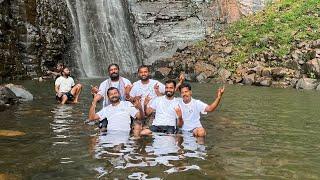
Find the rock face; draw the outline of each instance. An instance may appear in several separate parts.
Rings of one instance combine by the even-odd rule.
[[[32,101],[33,99],[33,95],[28,91],[21,86],[12,84],[8,84],[4,86],[8,88],[15,94],[15,96],[21,101]]]
[[[135,33],[145,64],[151,64],[158,60],[170,57],[176,52],[182,51],[185,47],[205,38],[205,36],[209,34],[213,31],[221,30],[226,24],[237,20],[244,15],[250,14],[263,8],[266,2],[263,0],[254,1],[254,2],[246,0],[233,0],[229,1],[225,0],[210,1],[197,0],[183,1],[161,0],[128,0],[129,6],[133,19],[133,24]]]
[[[18,99],[14,93],[15,92],[12,92],[9,88],[2,86],[0,86],[0,111],[2,111],[9,107],[11,105],[17,104],[18,103]]]
[[[0,68],[0,72],[1,80],[10,79],[20,79],[29,76],[37,76],[41,75],[43,71],[54,66],[57,62],[62,60],[68,49],[68,44],[72,39],[72,28],[66,6],[63,2],[55,3],[57,2],[46,0],[4,0],[0,2],[0,57],[1,61]]]

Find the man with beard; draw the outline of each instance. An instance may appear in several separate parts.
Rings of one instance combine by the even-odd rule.
[[[56,79],[55,83],[56,99],[62,104],[66,104],[64,103],[72,101],[72,103],[78,103],[78,99],[81,92],[82,86],[81,84],[77,84],[76,86],[72,77],[70,77],[70,70],[66,67],[64,67],[62,71],[62,76]]]
[[[127,79],[119,75],[119,66],[116,64],[110,64],[108,68],[109,78],[104,81],[100,84],[99,89],[95,86],[94,88],[93,86],[91,91],[94,96],[94,101],[98,102],[99,101],[103,98],[103,107],[105,107],[110,104],[110,103],[106,95],[107,90],[111,87],[114,87],[118,89],[120,93],[120,100],[123,101],[127,98],[129,97],[129,93],[131,86],[131,82]]]
[[[141,131],[141,135],[148,135],[154,132],[170,133],[171,134],[175,133],[177,131],[177,127],[182,127],[183,123],[182,114],[181,110],[178,104],[178,102],[174,96],[175,91],[176,87],[176,82],[172,80],[169,80],[165,82],[165,96],[155,97],[150,103],[150,97],[148,96],[146,97],[144,102],[145,110],[145,115],[148,116],[154,112],[155,112],[155,118],[152,124],[152,125],[149,129],[145,129]]]
[[[106,129],[108,131],[128,131],[128,133],[131,129],[130,124],[131,126],[131,117],[139,120],[143,118],[144,116],[142,110],[141,102],[140,101],[136,101],[135,105],[128,101],[120,101],[120,92],[117,88],[113,87],[110,87],[107,91],[107,96],[110,103],[109,105],[105,107],[101,110],[99,112],[95,113],[95,109],[97,102],[97,98],[94,98],[94,99],[90,108],[89,113],[89,120],[99,120],[108,119],[108,123]],[[134,134],[138,135],[140,131],[140,125],[136,123],[134,123],[134,125],[133,130]],[[98,94],[93,95],[98,97]]]
[[[188,131],[192,132],[194,136],[199,137],[203,137],[207,134],[205,130],[202,126],[200,120],[200,113],[203,114],[207,114],[207,112],[211,112],[215,110],[218,106],[222,96],[224,92],[224,87],[217,90],[217,98],[209,105],[199,100],[193,99],[192,97],[192,93],[190,84],[184,83],[179,88],[181,95],[182,98],[177,98],[182,111],[182,117],[184,121],[182,128],[183,131]]]

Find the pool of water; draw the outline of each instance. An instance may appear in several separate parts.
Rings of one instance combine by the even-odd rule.
[[[18,179],[91,179],[97,178],[108,179],[118,178],[123,179],[146,179],[150,178],[171,179],[213,179],[318,179],[320,175],[320,131],[319,112],[320,93],[316,91],[299,91],[292,89],[276,89],[233,85],[227,86],[223,99],[218,109],[202,118],[202,123],[208,133],[204,144],[200,144],[191,134],[171,135],[158,134],[151,137],[138,138],[119,132],[111,132],[104,134],[99,134],[95,125],[86,124],[89,106],[92,98],[90,94],[90,84],[98,84],[103,79],[80,79],[85,86],[81,95],[80,103],[75,105],[58,105],[54,98],[54,82],[49,81],[45,82],[25,81],[21,83],[34,95],[35,101],[27,102],[0,113],[0,130],[15,130],[23,132],[27,135],[14,137],[0,137],[0,177],[6,177]],[[195,84],[193,84],[193,93],[194,97],[208,103],[214,99],[215,92],[219,85],[213,84]]]

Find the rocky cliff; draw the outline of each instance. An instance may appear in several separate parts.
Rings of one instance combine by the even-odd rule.
[[[263,0],[254,1],[250,0],[206,0],[208,1],[200,0],[128,0],[131,14],[132,12],[134,28],[137,40],[140,45],[140,51],[143,55],[145,64],[151,64],[157,60],[170,57],[176,52],[181,50],[197,41],[206,38],[204,37],[214,31],[219,31],[227,24],[238,20],[241,16],[253,13],[261,9],[265,6],[266,2]]]
[[[1,61],[0,68],[0,74],[1,80],[16,79],[41,75],[43,71],[54,66],[58,61],[62,61],[68,50],[69,44],[72,40],[72,23],[70,23],[69,13],[63,1],[58,2],[47,0],[0,0],[0,57]]]

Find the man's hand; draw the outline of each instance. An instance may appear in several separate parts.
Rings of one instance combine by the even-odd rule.
[[[225,90],[225,86],[223,86],[223,87],[218,89],[217,92],[217,97],[221,98]]]
[[[185,77],[184,73],[181,73],[179,76],[179,82],[183,83],[185,81]]]
[[[91,84],[91,94],[95,95],[96,94],[100,91],[99,90],[97,86],[92,86]]]
[[[139,98],[140,97],[135,97],[134,103],[133,101],[135,107],[140,110],[141,108],[142,110],[141,97]]]
[[[97,102],[99,102],[102,97],[100,94],[93,94],[94,98],[93,96],[93,101],[92,102],[93,104],[97,104]]]
[[[154,89],[157,96],[160,96],[161,94],[158,83],[157,82],[154,86]]]
[[[144,100],[144,106],[146,107],[149,103],[151,99],[149,96],[150,95],[147,95]]]
[[[174,109],[176,113],[178,118],[181,119],[182,119],[182,112],[180,107],[179,106],[175,108]]]
[[[129,96],[130,92],[132,88],[132,85],[129,85],[125,86],[125,95],[128,96]]]

